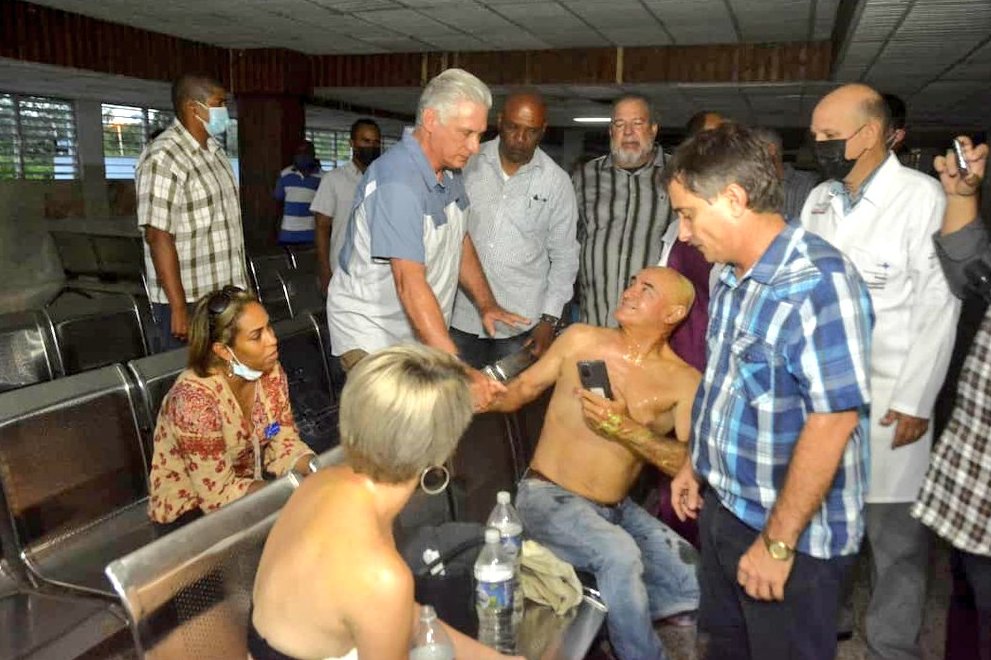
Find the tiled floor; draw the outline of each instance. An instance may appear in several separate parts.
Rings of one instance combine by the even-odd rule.
[[[929,589],[921,639],[923,660],[940,660],[943,656],[946,615],[952,583],[949,568],[949,550],[944,544],[934,543],[931,559]],[[866,563],[859,564],[854,595],[855,614],[858,624],[852,639],[839,645],[837,660],[861,660],[867,657],[863,633],[863,618],[868,598],[868,576]],[[671,660],[695,660],[695,628],[682,628],[660,627],[659,631]]]

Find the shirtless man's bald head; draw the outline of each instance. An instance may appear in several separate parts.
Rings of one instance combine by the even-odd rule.
[[[621,297],[619,306],[613,315],[622,326],[632,328],[640,324],[656,326],[661,325],[672,330],[686,317],[694,302],[695,290],[691,282],[674,269],[663,267],[647,267],[636,274]]]

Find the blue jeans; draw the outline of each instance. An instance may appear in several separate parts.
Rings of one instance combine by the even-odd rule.
[[[666,657],[654,627],[652,620],[697,609],[699,590],[696,574],[697,552],[672,530],[627,498],[614,506],[599,505],[546,481],[525,477],[518,486],[517,505],[527,536],[543,545],[579,570],[593,573],[604,602],[608,606],[607,625],[614,652],[622,660],[654,660]]]

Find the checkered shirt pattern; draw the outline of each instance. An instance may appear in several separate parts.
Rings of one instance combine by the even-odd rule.
[[[927,475],[912,513],[916,518],[954,546],[968,553],[991,556],[991,308],[986,313],[963,366],[950,421],[935,448]]]
[[[198,141],[176,120],[171,126],[142,152],[136,167],[137,216],[139,226],[149,226],[173,234],[180,270],[180,276],[187,302],[194,302],[203,295],[227,285],[247,287],[245,254],[237,183],[229,161],[220,144],[208,138],[206,148],[201,148]],[[159,281],[151,257],[150,245],[144,245],[150,302],[165,304],[169,302]]]
[[[827,242],[801,228],[785,227],[750,271],[738,279],[732,265],[725,266],[710,305],[706,370],[694,404],[691,452],[695,472],[714,489],[724,506],[752,529],[762,530],[783,486],[793,453],[809,414],[857,410],[861,420],[845,449],[833,483],[798,542],[797,550],[821,559],[857,552],[863,533],[862,511],[868,476],[869,446],[867,439],[869,392],[869,356],[873,316],[869,293],[854,266]]]

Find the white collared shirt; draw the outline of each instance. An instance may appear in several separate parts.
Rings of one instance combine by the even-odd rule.
[[[892,153],[888,155],[855,205],[847,211],[833,180],[821,184],[812,191],[802,211],[802,225],[837,246],[855,265],[870,291],[876,317],[871,358],[871,472],[868,502],[883,503],[914,501],[928,466],[932,437],[931,428],[918,442],[896,449],[890,449],[896,425],[880,426],[879,421],[889,409],[930,420],[935,400],[944,380],[952,352],[960,302],[950,293],[930,237],[939,229],[946,203],[940,184],[933,178],[901,165]]]
[[[538,147],[531,160],[510,177],[502,169],[497,138],[484,144],[464,170],[465,184],[469,199],[468,227],[484,272],[495,297],[501,307],[528,318],[534,326],[543,314],[560,317],[564,306],[573,295],[573,287],[578,269],[577,210],[575,195],[568,175]],[[467,295],[458,290],[451,325],[461,331],[487,338],[478,311]],[[514,336],[528,329],[500,324],[496,326],[496,339]]]

